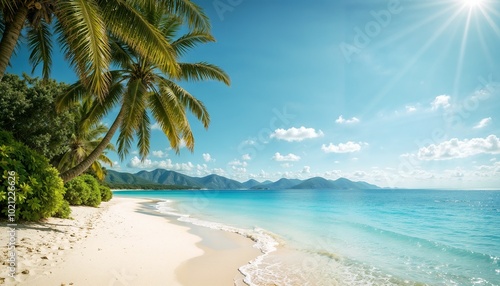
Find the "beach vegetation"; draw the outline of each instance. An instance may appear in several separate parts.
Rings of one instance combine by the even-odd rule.
[[[21,142],[38,153],[44,156],[54,165],[59,159],[68,149],[68,141],[74,131],[76,123],[75,112],[75,108],[73,105],[63,112],[57,113],[55,107],[55,98],[65,90],[69,86],[63,83],[59,83],[53,80],[44,81],[38,78],[31,78],[25,74],[21,77],[11,74],[6,74],[0,84],[0,129],[6,130],[11,132],[16,140]]]
[[[92,110],[93,102],[93,98],[88,98],[83,102],[77,102],[75,113],[76,122],[74,131],[69,139],[67,151],[62,156],[57,165],[58,171],[63,172],[75,166],[85,159],[99,144],[108,130],[107,126],[100,122],[89,122],[88,118]],[[106,174],[105,169],[102,167],[101,162],[112,166],[113,162],[105,154],[110,151],[115,151],[115,146],[109,142],[104,151],[99,156],[96,161],[92,163],[87,171],[96,177],[98,180],[103,181]]]
[[[203,103],[179,85],[177,81],[191,81],[214,80],[230,85],[229,76],[219,67],[205,62],[189,63],[177,62],[178,58],[197,45],[214,41],[213,36],[205,30],[193,30],[178,38],[174,38],[184,26],[182,18],[173,15],[159,5],[154,5],[138,11],[147,18],[149,25],[156,27],[160,32],[162,39],[169,43],[175,55],[175,63],[180,69],[175,73],[168,72],[161,68],[161,62],[154,58],[148,57],[136,52],[130,44],[114,36],[109,37],[111,48],[111,58],[116,69],[105,73],[110,80],[108,92],[101,100],[96,101],[92,120],[98,121],[113,108],[118,107],[119,111],[117,116],[99,145],[94,150],[90,155],[79,164],[61,174],[62,178],[66,182],[84,172],[102,153],[114,135],[118,131],[117,151],[122,160],[129,152],[133,141],[137,138],[137,146],[140,157],[144,159],[149,154],[152,119],[156,121],[170,143],[170,147],[178,153],[182,145],[192,151],[194,147],[194,137],[188,119],[188,111],[208,129],[210,121],[209,114]],[[57,109],[62,110],[76,102],[92,95],[86,87],[85,81],[91,80],[86,78],[75,83],[57,99]]]
[[[7,131],[0,130],[0,175],[2,176],[0,194],[0,217],[6,217],[10,214],[14,214],[15,221],[20,220],[37,221],[44,218],[52,216],[59,212],[64,206],[64,200],[63,196],[65,191],[62,179],[59,176],[59,172],[49,163],[47,159],[24,144],[15,140],[13,135]]]
[[[54,217],[66,219],[69,219],[71,214],[71,209],[68,201],[64,199],[61,205],[58,210],[57,210],[53,216]]]
[[[106,202],[111,200],[113,195],[112,191],[111,190],[108,186],[102,185],[99,186],[101,195],[101,201]]]
[[[88,174],[85,174],[80,176],[73,179],[65,184],[66,189],[65,198],[69,203],[71,205],[79,206],[80,205],[91,206],[96,207],[100,205],[101,201],[101,193],[98,181],[92,176]]]

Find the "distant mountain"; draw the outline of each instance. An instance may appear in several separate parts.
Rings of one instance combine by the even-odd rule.
[[[242,183],[244,187],[248,189],[253,188],[253,187],[261,184],[261,183],[253,179],[251,179],[247,181],[243,183]]]
[[[198,189],[202,188],[223,190],[224,189],[315,189],[334,189],[338,190],[355,189],[377,189],[380,187],[364,182],[354,182],[345,178],[340,178],[336,180],[330,180],[320,177],[316,177],[305,180],[282,178],[275,182],[267,181],[260,183],[255,180],[250,180],[243,183],[214,174],[203,177],[193,177],[173,171],[159,169],[151,171],[141,171],[135,174],[123,173],[109,170],[105,180],[111,185],[124,185],[159,186],[168,185],[171,189],[173,187]]]
[[[315,177],[306,180],[290,188],[295,189],[329,189],[333,187],[333,185],[331,181],[323,178],[321,177]]]
[[[123,173],[112,170],[107,170],[107,175],[105,179],[106,182],[116,184],[134,184],[138,185],[145,184],[154,184],[152,181],[145,179],[129,173]]]
[[[268,183],[264,184],[260,184],[253,187],[251,188],[254,189],[288,189],[301,183],[302,181],[298,179],[292,179],[282,178],[275,182]]]
[[[338,190],[357,189],[377,189],[380,187],[373,185],[369,184],[365,182],[354,182],[345,178],[340,178],[334,181],[325,179],[321,177],[315,177],[306,180],[299,184],[290,188],[295,189],[334,189]]]
[[[203,184],[198,183],[197,180],[189,176],[175,172],[176,171],[170,171],[162,169],[158,169],[151,171],[141,171],[135,174],[137,176],[152,182],[168,185],[177,185],[193,187],[200,188],[204,188]]]
[[[213,174],[202,178],[192,178],[193,180],[197,182],[198,185],[208,189],[241,189],[245,188],[243,184],[234,180],[223,177],[218,175]]]

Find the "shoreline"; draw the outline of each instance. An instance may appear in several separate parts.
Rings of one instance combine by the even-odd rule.
[[[247,285],[242,282],[243,276],[238,269],[257,257],[261,253],[253,247],[253,241],[240,235],[180,222],[151,208],[152,200],[115,197],[110,202],[102,203],[99,208],[85,207],[71,207],[73,220],[50,218],[42,222],[34,223],[19,223],[16,228],[17,241],[16,245],[17,261],[17,269],[15,279],[8,277],[8,265],[0,265],[0,284],[15,285],[96,285],[197,285],[201,282],[210,285]],[[1,226],[0,244],[7,245],[8,239],[8,227]],[[7,257],[7,248],[2,248],[2,257]]]

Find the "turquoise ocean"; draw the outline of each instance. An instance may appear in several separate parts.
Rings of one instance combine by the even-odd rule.
[[[221,230],[239,233],[254,240],[262,255],[240,269],[248,285],[500,285],[500,191],[397,190],[379,189],[375,190],[219,190],[179,191],[115,191],[115,196],[154,199],[160,202],[150,205],[157,211],[185,222]]]

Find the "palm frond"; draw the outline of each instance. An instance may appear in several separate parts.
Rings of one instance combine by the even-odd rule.
[[[108,71],[111,58],[111,54],[106,29],[105,20],[100,13],[100,9],[93,0],[73,0],[71,1],[58,1],[58,8],[55,12],[59,20],[56,29],[60,35],[59,40],[71,64],[75,67],[80,78],[93,94],[102,100],[107,92],[110,82]]]
[[[171,44],[173,48],[177,54],[182,55],[194,47],[198,44],[211,42],[215,42],[215,38],[211,35],[205,32],[194,31],[186,34],[182,36],[176,40]]]
[[[101,162],[106,164],[110,166],[113,166],[113,163],[110,158],[106,156],[103,154],[100,155],[102,156],[99,156],[98,160]]]
[[[94,161],[90,168],[94,173],[99,180],[104,180],[105,176],[104,172],[100,163],[98,162],[100,161]]]
[[[210,20],[201,7],[189,0],[161,0],[159,2],[165,5],[169,12],[185,19],[191,29],[203,31],[210,31],[211,27]]]
[[[181,139],[179,135],[178,129],[181,119],[185,119],[186,116],[184,110],[171,90],[166,87],[160,92],[155,92],[147,99],[153,116],[168,139],[172,148],[178,154],[180,150]]]
[[[162,90],[168,90],[172,92],[176,97],[182,106],[183,107],[188,109],[197,119],[201,121],[205,128],[208,128],[210,121],[210,116],[206,108],[203,103],[177,84],[171,81],[164,79],[162,82]]]
[[[106,22],[115,24],[108,26],[112,34],[125,43],[139,55],[143,57],[149,62],[157,64],[162,71],[169,74],[176,75],[179,73],[175,52],[167,41],[162,35],[158,28],[149,23],[143,15],[125,1],[112,1],[100,0],[99,3],[101,5],[104,17]]]
[[[133,58],[135,55],[134,51],[133,51],[125,44],[117,39],[113,36],[111,36],[110,39],[111,51],[112,61],[113,63],[118,65],[119,66],[123,69],[127,69],[132,62],[133,64]]]
[[[113,80],[113,81],[105,98],[101,101],[94,101],[87,114],[88,120],[84,126],[84,128],[88,128],[89,126],[98,122],[110,112],[120,101],[122,97],[124,90],[123,84],[117,80]],[[113,71],[111,77],[115,79],[119,79],[120,71]]]
[[[42,73],[43,79],[48,79],[50,75],[52,63],[52,56],[51,58],[52,50],[52,34],[50,30],[50,25],[43,20],[41,20],[39,24],[35,27],[30,27],[28,31],[28,46],[31,51],[29,58],[29,60],[33,66],[32,71],[33,74],[35,70],[40,63],[43,63]]]
[[[230,78],[222,69],[215,65],[204,62],[197,63],[179,63],[181,70],[180,78],[184,80],[198,81],[209,80],[216,80],[225,83],[226,85],[230,85]]]
[[[159,22],[157,27],[158,27],[162,34],[167,40],[167,41],[171,43],[174,42],[173,38],[175,37],[177,32],[182,26],[182,19],[175,15],[171,14],[167,14],[162,17]]]
[[[142,120],[141,120],[137,130],[137,134],[138,140],[137,146],[139,151],[139,154],[141,158],[146,158],[150,151],[150,131],[151,131],[150,127],[151,125],[147,110],[144,110],[142,117]]]
[[[78,81],[68,87],[64,92],[58,95],[55,102],[56,108],[58,112],[65,110],[73,106],[78,102],[82,100],[82,98],[88,95],[88,91],[81,81]]]
[[[129,152],[135,132],[139,126],[143,113],[146,108],[146,103],[145,98],[147,91],[141,79],[131,79],[128,83],[126,92],[124,94],[123,104],[125,108],[125,117],[120,127],[120,133],[117,141],[118,143],[118,154],[122,160]]]

